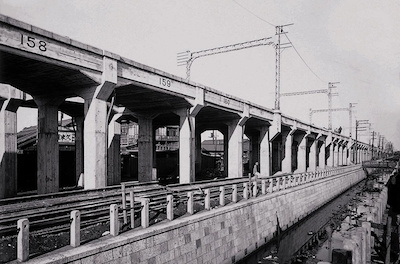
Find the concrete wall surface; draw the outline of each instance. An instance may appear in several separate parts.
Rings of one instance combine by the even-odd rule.
[[[28,261],[25,263],[73,263],[77,264],[96,263],[144,263],[148,264],[169,263],[234,263],[271,239],[276,231],[278,217],[281,228],[286,229],[356,183],[365,178],[364,171],[360,168],[352,172],[326,178],[284,190],[231,204],[213,210],[200,212],[196,214],[179,218],[172,221],[165,221],[144,229],[139,228],[126,232],[114,237],[107,236],[76,248],[66,247]]]

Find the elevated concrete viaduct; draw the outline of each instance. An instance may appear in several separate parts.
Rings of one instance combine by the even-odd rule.
[[[8,85],[0,95],[2,99],[0,118],[0,151],[1,155],[0,198],[16,196],[16,112],[21,102],[38,108],[37,167],[37,188],[39,194],[59,192],[59,168],[57,111],[63,111],[74,117],[77,125],[76,138],[76,180],[82,175],[85,190],[120,183],[120,127],[118,123],[127,118],[139,123],[138,151],[139,167],[139,182],[156,180],[155,129],[165,125],[179,125],[179,177],[181,183],[193,182],[201,161],[200,157],[201,133],[209,129],[219,130],[224,136],[225,144],[224,161],[226,177],[234,178],[243,176],[242,147],[244,133],[249,137],[251,149],[250,166],[259,161],[261,176],[268,176],[279,173],[288,173],[308,171],[357,163],[371,158],[368,144],[355,141],[348,137],[304,122],[275,111],[138,63],[120,56],[0,15],[0,83]],[[67,100],[73,97],[83,98],[83,106]],[[27,95],[32,97],[34,101],[27,101]]]

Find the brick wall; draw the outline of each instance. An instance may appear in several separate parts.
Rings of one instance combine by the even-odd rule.
[[[144,263],[148,264],[169,263],[234,263],[260,246],[271,239],[276,231],[277,217],[278,216],[281,228],[285,229],[321,206],[365,177],[364,172],[360,169],[355,173],[345,174],[324,179],[270,194],[264,195],[217,209],[198,213],[194,215],[179,218],[170,222],[166,221],[145,229],[137,229],[123,233],[115,237],[105,237],[77,248],[66,247],[30,261],[27,263],[74,263],[78,264],[95,263]]]

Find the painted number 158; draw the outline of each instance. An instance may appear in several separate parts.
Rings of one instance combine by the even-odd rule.
[[[43,52],[47,51],[47,46],[46,48],[47,43],[45,41],[36,39],[33,37],[28,36],[21,34],[21,44],[30,48],[34,49],[34,48],[38,49]]]

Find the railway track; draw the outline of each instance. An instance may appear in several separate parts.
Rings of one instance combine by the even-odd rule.
[[[18,219],[28,218],[30,222],[30,231],[37,234],[44,233],[52,233],[62,231],[69,229],[70,219],[70,212],[78,209],[81,213],[81,223],[82,227],[92,225],[101,222],[109,221],[109,205],[114,204],[122,205],[121,186],[111,186],[103,189],[89,190],[85,190],[57,193],[49,195],[38,195],[0,200],[0,236],[15,235],[17,231],[16,223]],[[164,186],[160,186],[157,182],[152,182],[148,183],[126,183],[126,191],[133,190],[135,196],[141,197],[150,196],[154,193],[166,190]],[[140,211],[140,204],[135,202],[136,211]]]
[[[55,233],[69,230],[70,224],[70,212],[73,210],[79,210],[81,214],[81,228],[109,221],[109,206],[116,203],[120,209],[120,215],[121,219],[123,215],[122,205],[121,186],[111,186],[102,189],[90,190],[77,190],[44,195],[34,195],[0,200],[0,236],[8,236],[16,235],[17,231],[17,220],[24,218],[29,219],[31,232],[37,235],[46,233],[47,234]],[[161,186],[157,182],[141,183],[132,182],[126,184],[126,193],[133,190],[135,197],[150,198],[150,211],[153,217],[165,212],[167,204],[166,198],[168,194],[173,194],[174,208],[181,203],[187,203],[187,191],[194,191],[194,202],[203,203],[204,197],[200,190],[210,188],[211,192],[211,199],[219,197],[219,187],[231,184],[238,184],[238,188],[239,194],[243,188],[242,183],[249,180],[245,178],[239,179],[226,179],[215,181],[205,181],[192,184]],[[141,208],[140,202],[134,202],[135,219],[139,215]],[[226,189],[226,195],[230,195],[232,190]]]

